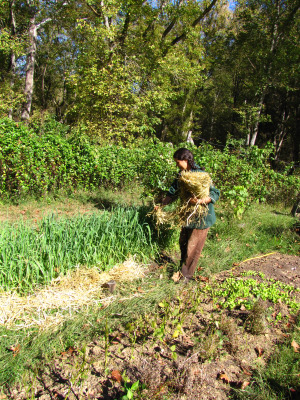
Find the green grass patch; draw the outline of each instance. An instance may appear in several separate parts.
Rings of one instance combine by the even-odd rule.
[[[60,274],[63,274],[77,265],[97,266],[102,270],[107,270],[116,264],[122,262],[130,255],[136,255],[144,261],[157,254],[157,246],[153,241],[150,227],[146,220],[146,208],[119,208],[114,209],[87,216],[79,216],[67,219],[59,219],[54,216],[48,216],[35,226],[24,222],[13,224],[6,223],[1,226],[0,245],[1,250],[0,259],[0,285],[5,289],[17,289],[23,292],[31,290],[38,285],[42,285],[49,282]]]

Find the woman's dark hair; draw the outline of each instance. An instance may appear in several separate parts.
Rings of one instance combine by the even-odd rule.
[[[183,160],[189,161],[188,162],[189,164],[192,169],[196,169],[197,167],[194,160],[194,157],[191,151],[185,148],[178,148],[180,149],[176,150],[173,156],[174,159],[182,161]]]

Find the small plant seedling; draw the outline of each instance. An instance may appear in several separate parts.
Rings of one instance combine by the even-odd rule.
[[[170,348],[170,349],[172,353],[172,358],[175,362],[177,360],[176,345],[172,345]]]
[[[125,381],[124,382],[125,395],[123,397],[122,395],[122,400],[131,400],[133,397],[135,392],[138,390],[139,386],[139,380],[130,385]]]

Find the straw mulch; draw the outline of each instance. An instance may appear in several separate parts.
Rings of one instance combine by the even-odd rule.
[[[0,324],[10,328],[19,329],[26,327],[39,325],[37,326],[44,328],[58,324],[84,306],[97,305],[105,306],[115,299],[115,295],[111,294],[102,286],[109,281],[114,280],[117,282],[125,281],[129,281],[143,277],[145,273],[146,266],[142,266],[137,263],[133,257],[123,263],[115,266],[108,272],[102,272],[97,268],[78,267],[73,271],[69,271],[66,275],[53,280],[49,286],[39,290],[33,294],[25,296],[21,296],[15,292],[0,292]]]
[[[196,223],[200,222],[203,217],[207,215],[208,209],[207,205],[200,204],[199,202],[195,204],[191,204],[191,199],[195,197],[200,200],[208,196],[210,187],[212,183],[210,175],[204,172],[199,172],[183,171],[179,178],[179,194],[180,202],[175,211],[169,212],[163,210],[160,206],[156,207],[152,214],[153,214],[157,225],[164,224],[168,224],[172,226],[185,226],[196,222]]]

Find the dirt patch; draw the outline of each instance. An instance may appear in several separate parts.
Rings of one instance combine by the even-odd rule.
[[[258,256],[245,261],[231,270],[222,273],[218,275],[223,278],[232,274],[232,272],[235,277],[246,271],[255,271],[263,273],[268,279],[274,279],[282,282],[286,284],[295,286],[296,288],[300,288],[300,257],[296,256],[277,253],[273,253],[269,255]]]
[[[6,389],[7,398],[19,400],[37,398],[44,400],[57,399],[88,399],[109,400],[120,399],[131,390],[135,399],[193,400],[228,399],[233,388],[246,388],[251,382],[253,369],[267,362],[277,343],[288,339],[295,322],[295,316],[289,307],[283,303],[273,305],[268,301],[261,300],[250,310],[243,306],[232,308],[222,308],[220,301],[212,297],[206,289],[210,283],[203,278],[186,285],[178,284],[178,297],[160,302],[150,315],[140,315],[131,323],[111,331],[106,330],[84,348],[69,348],[56,359],[46,365],[43,370],[35,374],[31,384]],[[216,275],[216,282],[223,282],[229,277],[240,278],[250,271],[261,273],[253,276],[258,280],[271,279],[299,288],[300,257],[278,254],[266,256],[246,261],[232,270]],[[294,293],[299,302],[299,294],[295,289]]]

